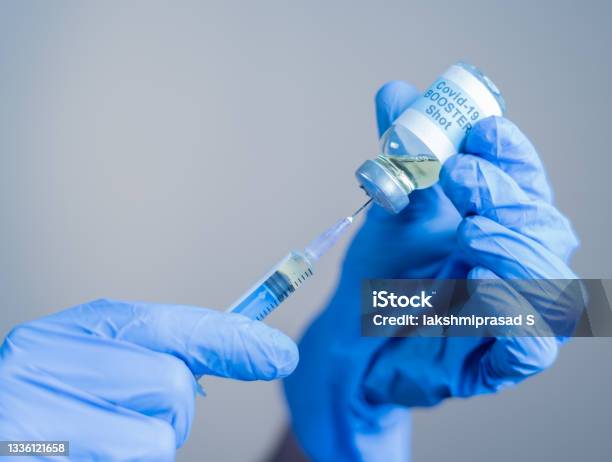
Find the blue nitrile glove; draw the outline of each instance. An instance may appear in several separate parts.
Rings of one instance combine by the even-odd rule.
[[[433,405],[448,397],[487,393],[517,382],[549,366],[556,356],[557,339],[419,338],[392,339],[360,337],[360,283],[363,278],[460,278],[471,277],[574,278],[566,262],[578,243],[568,222],[551,204],[551,193],[542,166],[532,145],[513,124],[503,118],[489,118],[476,125],[469,135],[464,149],[471,155],[460,154],[446,161],[439,185],[412,193],[410,205],[398,215],[391,215],[374,205],[349,248],[338,288],[329,305],[307,330],[300,344],[301,362],[296,371],[285,383],[294,432],[307,454],[315,460],[407,460],[409,456],[409,416],[406,407]],[[418,96],[414,87],[402,82],[392,82],[381,89],[376,97],[379,134],[383,133],[390,124]]]
[[[194,376],[212,375],[243,380],[270,380],[286,376],[295,368],[298,360],[297,349],[293,341],[277,330],[237,314],[228,314],[195,307],[145,304],[100,300],[64,311],[18,326],[10,332],[0,350],[0,440],[68,440],[70,460],[129,461],[174,461],[175,450],[187,440],[193,419],[195,394],[200,388]],[[61,460],[54,456],[48,460]]]

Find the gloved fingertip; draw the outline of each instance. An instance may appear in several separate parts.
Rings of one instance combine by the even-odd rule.
[[[515,338],[501,338],[497,339],[487,358],[486,363],[491,382],[499,382],[510,381],[515,383],[541,372],[551,367],[557,358],[559,347],[555,337],[519,337]]]
[[[377,92],[375,98],[377,120],[379,136],[383,134],[397,117],[412,104],[419,94],[419,91],[412,85],[404,81],[396,80],[385,83]]]
[[[459,225],[457,229],[457,240],[460,247],[464,250],[469,250],[476,243],[481,241],[483,237],[489,236],[493,234],[493,230],[488,230],[487,226],[489,222],[486,218],[478,215],[472,215],[464,218]]]
[[[494,160],[501,157],[512,157],[518,153],[522,155],[535,153],[534,149],[529,142],[527,138],[517,126],[511,121],[503,117],[497,116],[490,116],[478,122],[468,134],[464,146],[465,151],[473,154],[477,154],[489,159]]]
[[[449,157],[443,164],[440,170],[439,175],[439,180],[438,182],[443,189],[450,179],[449,175],[454,171],[456,163],[459,161],[458,156],[460,155],[456,154]]]
[[[277,329],[272,329],[271,337],[273,348],[269,357],[270,367],[264,369],[262,379],[267,380],[272,380],[286,377],[294,371],[299,361],[299,351],[297,346],[293,340]]]
[[[483,119],[476,123],[466,137],[464,145],[464,151],[474,154],[486,154],[497,148],[496,144],[498,139],[498,128],[502,120],[506,120],[496,116],[491,116]]]
[[[299,358],[298,348],[294,341],[279,330],[270,327],[262,322],[248,319],[241,315],[225,315],[235,328],[235,340],[228,343],[225,348],[227,357],[224,363],[224,368],[217,368],[216,374],[243,380],[272,380],[286,377],[296,368]]]
[[[440,170],[439,179],[440,186],[446,195],[456,206],[459,199],[455,196],[463,194],[468,182],[470,187],[475,186],[471,184],[475,178],[474,171],[476,167],[473,156],[461,154],[455,154],[447,159]]]

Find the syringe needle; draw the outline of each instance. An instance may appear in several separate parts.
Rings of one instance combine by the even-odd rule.
[[[353,222],[356,216],[371,203],[372,199],[370,199],[356,210],[353,214],[342,219],[337,222],[331,227],[325,231],[311,242],[305,249],[305,253],[313,262],[317,260],[331,248],[339,239]]]
[[[354,212],[351,216],[353,219],[363,210],[371,203],[373,199],[371,198],[368,200]]]
[[[306,246],[304,253],[312,262],[316,261],[330,249],[336,242],[353,221],[352,215],[341,219],[317,237]]]

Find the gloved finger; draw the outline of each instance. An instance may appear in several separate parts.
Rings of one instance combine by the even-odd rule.
[[[494,392],[515,384],[548,368],[554,363],[558,353],[559,345],[555,337],[498,337],[479,363],[479,371],[480,379]]]
[[[557,355],[558,343],[548,325],[525,297],[508,281],[503,281],[494,273],[485,267],[477,266],[469,272],[471,297],[461,311],[460,315],[476,314],[483,316],[498,316],[515,317],[519,315],[523,316],[523,325],[510,327],[506,326],[487,326],[482,335],[496,338],[484,351],[481,360],[472,362],[466,373],[473,376],[464,382],[469,388],[457,391],[460,396],[468,396],[472,393],[469,387],[471,383],[480,383],[490,392],[494,392],[517,383],[551,366]],[[527,316],[532,316],[536,323],[530,327],[526,321]],[[456,335],[454,331],[449,331],[449,335]]]
[[[504,279],[576,279],[575,275],[569,268],[566,263],[540,243],[506,227],[484,216],[475,215],[464,218],[457,231],[457,244],[467,258],[473,266],[481,266],[492,269],[498,276]]]
[[[536,241],[566,261],[577,247],[578,242],[569,222],[559,211],[548,202],[532,200],[511,176],[486,159],[468,154],[460,154],[450,157],[441,170],[440,185],[461,215],[466,216],[477,214],[491,219],[512,230],[522,234]]]
[[[576,279],[502,279],[490,269],[477,266],[468,273],[471,295],[462,312],[468,310],[476,314],[487,316],[492,314],[500,316],[512,317],[521,316],[524,324],[517,326],[493,326],[486,329],[485,336],[555,336],[559,342],[563,342],[572,335],[586,307],[588,296],[581,281]]]
[[[394,120],[406,109],[413,103],[420,93],[413,85],[403,81],[390,81],[382,86],[376,94],[375,99],[378,130],[380,137],[386,131]]]
[[[453,337],[471,336],[494,337],[525,336],[554,336],[552,328],[523,294],[522,289],[537,285],[536,281],[520,280],[518,285],[510,280],[503,280],[490,270],[480,266],[476,266],[468,273],[468,284],[469,298],[462,303],[449,309],[449,313],[459,317],[480,319],[485,320],[491,318],[518,321],[517,323],[484,323],[479,326],[465,324],[451,325],[446,331],[446,335]]]
[[[515,384],[550,367],[554,362],[558,353],[558,343],[555,337],[497,337],[478,365],[475,380],[480,380],[492,393]]]
[[[458,244],[465,256],[473,266],[480,266],[488,268],[501,278],[521,288],[520,292],[553,329],[555,333],[563,335],[572,331],[587,303],[580,285],[575,283],[576,276],[562,260],[540,244],[487,218],[480,216],[473,216],[463,220],[457,234]]]
[[[244,380],[270,380],[284,377],[291,373],[297,365],[298,357],[297,346],[289,337],[259,321],[253,321],[241,315],[221,312],[196,307],[99,300],[40,319],[34,323],[56,323],[57,328],[132,343],[157,352],[170,354],[184,361],[194,375],[213,375]]]
[[[156,352],[128,342],[118,342],[114,339],[77,332],[72,333],[58,332],[52,324],[34,326],[30,323],[19,326],[11,331],[4,346],[5,362],[10,367],[19,367],[25,363],[29,366],[18,374],[28,374],[37,383],[50,381],[57,382],[79,394],[96,397],[114,405],[164,420],[173,427],[177,445],[181,446],[187,438],[192,424],[196,391],[199,387],[192,373],[183,361],[174,356]]]
[[[544,201],[548,203],[552,203],[552,192],[541,161],[533,145],[517,126],[510,121],[502,117],[492,116],[478,122],[468,134],[465,141],[464,148],[466,152],[478,155],[498,166],[514,179],[530,198]]]
[[[177,444],[173,428],[165,421],[127,409],[85,392],[51,376],[32,375],[27,381],[15,375],[9,375],[2,380],[6,380],[5,392],[12,393],[11,399],[4,399],[0,404],[0,408],[5,415],[19,416],[18,420],[0,420],[0,434],[7,439],[24,440],[38,440],[42,434],[47,440],[69,441],[70,460],[89,461],[174,461]],[[56,424],[50,425],[49,420],[40,416],[55,420]]]

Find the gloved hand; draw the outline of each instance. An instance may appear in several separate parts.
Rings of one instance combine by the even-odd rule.
[[[515,383],[549,366],[555,358],[559,341],[554,338],[411,338],[397,339],[360,337],[360,281],[365,278],[574,278],[567,263],[577,241],[567,220],[551,205],[552,197],[541,163],[532,145],[513,123],[501,118],[488,118],[477,124],[468,135],[464,153],[452,157],[444,164],[439,184],[411,194],[411,204],[396,217],[374,206],[349,248],[338,288],[329,305],[307,330],[300,344],[301,362],[296,371],[285,383],[294,432],[306,452],[315,460],[407,460],[409,456],[409,422],[408,407],[433,405],[450,396],[468,396],[495,391]],[[418,94],[414,87],[402,82],[393,82],[381,88],[376,99],[380,135]]]
[[[294,342],[277,330],[237,314],[228,314],[195,307],[145,304],[100,300],[67,310],[18,326],[10,332],[0,350],[0,440],[69,440],[70,460],[131,461],[174,461],[175,450],[187,440],[193,419],[195,394],[199,387],[194,376],[212,375],[243,380],[271,380],[291,374],[299,359]]]

